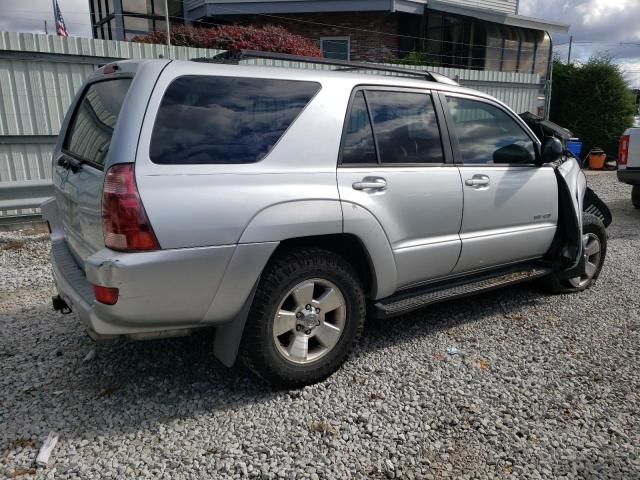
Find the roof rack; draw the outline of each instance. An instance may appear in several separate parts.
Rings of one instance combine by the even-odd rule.
[[[359,62],[303,56],[253,50],[229,50],[212,57],[204,57],[191,59],[192,61],[208,63],[227,63],[238,64],[240,61],[255,58],[256,59],[266,59],[329,65],[343,67],[335,70],[369,70],[399,74],[420,77],[426,80],[441,83],[453,85],[459,85],[457,82],[445,76],[435,72],[415,70],[397,67],[391,67],[383,65]]]

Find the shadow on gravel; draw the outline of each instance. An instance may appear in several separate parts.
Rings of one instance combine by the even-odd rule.
[[[371,318],[367,319],[361,350],[365,351],[379,349],[411,340],[416,337],[427,336],[468,323],[485,321],[489,317],[498,316],[508,318],[516,318],[524,306],[534,304],[544,298],[544,294],[537,290],[533,284],[528,283],[505,288],[466,298],[435,304],[417,311],[396,318],[384,320]]]
[[[229,370],[216,361],[211,352],[213,332],[206,332],[184,338],[138,342],[122,341],[96,344],[86,337],[74,315],[64,317],[51,313],[44,307],[1,315],[5,319],[12,317],[21,322],[46,322],[47,328],[39,337],[33,338],[33,328],[12,328],[8,349],[12,342],[21,342],[20,351],[0,360],[0,372],[5,371],[4,386],[16,392],[5,402],[13,424],[21,430],[31,426],[34,418],[46,419],[41,428],[62,428],[65,436],[84,437],[100,434],[138,432],[175,419],[196,417],[202,413],[246,406],[256,407],[259,403],[300,394],[273,390],[239,365]],[[523,285],[481,295],[462,301],[452,301],[437,305],[391,320],[368,319],[362,341],[356,350],[359,356],[470,322],[482,321],[492,315],[509,316],[541,296],[532,286]],[[96,357],[89,361],[82,360],[93,347],[96,351]]]

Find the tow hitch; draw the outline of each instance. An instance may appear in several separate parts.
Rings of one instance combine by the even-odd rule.
[[[58,311],[63,314],[68,314],[72,313],[72,310],[62,297],[59,295],[52,297],[52,304],[54,311]]]

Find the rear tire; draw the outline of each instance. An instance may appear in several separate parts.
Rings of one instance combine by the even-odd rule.
[[[365,316],[365,299],[359,277],[346,259],[330,251],[316,248],[304,248],[281,254],[271,260],[263,272],[246,324],[240,349],[240,356],[246,367],[271,384],[283,388],[299,387],[322,381],[338,369],[345,361],[362,332]]]
[[[640,209],[640,186],[636,185],[632,186],[631,198],[633,206],[637,209]]]
[[[607,234],[606,229],[601,220],[592,214],[583,213],[583,241],[587,257],[587,273],[580,277],[569,279],[562,279],[558,278],[558,273],[554,273],[540,280],[540,285],[542,289],[550,293],[556,294],[561,293],[571,293],[583,291],[591,287],[597,279],[601,271],[605,259],[607,247]]]

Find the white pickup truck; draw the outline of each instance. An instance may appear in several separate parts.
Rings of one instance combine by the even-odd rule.
[[[640,209],[640,127],[633,127],[627,129],[621,137],[619,145],[619,150],[618,169],[617,174],[619,181],[632,185],[632,192],[631,197],[634,207]]]

